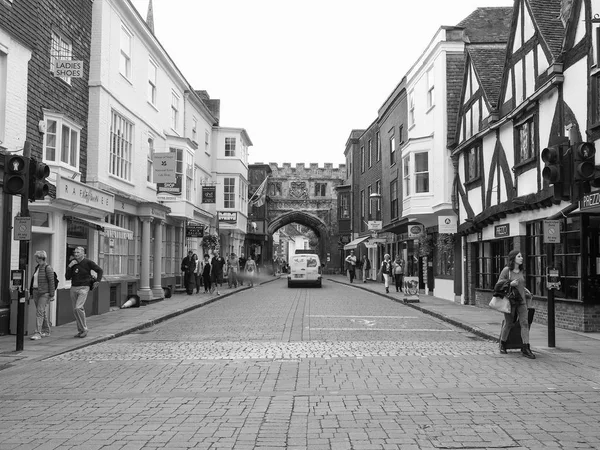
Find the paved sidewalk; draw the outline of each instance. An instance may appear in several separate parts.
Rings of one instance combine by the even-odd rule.
[[[446,321],[488,339],[498,340],[503,315],[491,309],[474,306],[464,305],[429,295],[419,295],[419,303],[405,303],[408,306]],[[555,327],[555,347],[548,348],[548,327],[544,324],[536,323],[535,318],[530,330],[530,346],[537,352],[576,352],[594,357],[600,357],[600,333],[588,333],[576,332]],[[370,281],[366,283],[356,280],[351,285],[347,277],[341,275],[326,277],[332,281],[349,285],[355,288],[371,291],[399,302],[404,303],[404,294],[395,292],[395,288],[391,285],[389,294],[385,294],[385,288],[382,282]]]
[[[234,289],[221,288],[221,295],[193,294],[177,293],[168,299],[138,308],[116,309],[104,314],[88,317],[89,335],[85,338],[74,338],[76,327],[74,322],[52,328],[52,336],[36,341],[31,341],[27,335],[24,340],[24,350],[16,353],[16,335],[0,336],[0,368],[17,365],[29,361],[36,361],[108,340],[148,327],[168,319],[206,305],[240,291],[249,289],[248,285]],[[503,315],[490,309],[458,304],[429,295],[421,295],[419,303],[405,303],[410,307],[439,318],[488,339],[497,340]],[[548,348],[548,335],[546,325],[534,323],[531,329],[531,345],[535,352],[577,352],[595,359],[600,358],[600,333],[580,333],[556,328],[555,334],[556,348]],[[386,294],[382,283],[374,282],[356,282],[351,285],[346,277],[342,276],[327,275],[324,281],[346,284],[360,290],[367,290],[403,303],[403,294],[394,292]],[[272,277],[263,279],[262,284],[278,279]]]

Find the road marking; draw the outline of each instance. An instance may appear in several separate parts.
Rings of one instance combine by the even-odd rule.
[[[367,328],[369,329],[359,328],[316,328],[307,326],[306,329],[313,331],[406,331],[429,332],[455,332],[455,330],[449,329],[415,329],[405,328],[401,329],[383,328]]]
[[[356,318],[365,319],[378,318],[401,319],[416,319],[416,316],[368,316],[360,315],[362,316],[352,315],[308,315],[308,317],[323,318]]]

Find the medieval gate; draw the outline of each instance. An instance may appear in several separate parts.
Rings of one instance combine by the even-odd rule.
[[[268,204],[268,234],[272,236],[279,228],[291,223],[297,223],[308,227],[314,231],[319,241],[318,250],[321,259],[329,270],[339,270],[337,258],[333,257],[339,252],[339,241],[337,199],[337,186],[341,185],[346,175],[345,165],[341,165],[335,169],[331,163],[325,163],[323,168],[319,168],[317,164],[311,163],[307,168],[302,162],[293,167],[288,163],[284,163],[280,169],[276,163],[270,163],[271,172],[267,186]]]

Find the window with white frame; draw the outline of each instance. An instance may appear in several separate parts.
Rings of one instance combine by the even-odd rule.
[[[46,132],[44,135],[44,158],[45,162],[63,163],[73,168],[77,169],[79,166],[80,136],[81,126],[76,125],[61,115],[53,115],[45,114]]]
[[[110,134],[110,146],[109,169],[110,174],[128,181],[131,180],[133,139],[133,124],[115,111],[112,111],[111,117]]]
[[[411,188],[411,174],[410,155],[403,158],[403,195],[406,197],[410,196],[412,191]]]
[[[409,126],[412,127],[415,123],[415,106],[414,91],[409,92],[408,111],[408,116]]]
[[[526,161],[533,158],[536,154],[536,144],[537,140],[535,122],[535,116],[531,116],[516,125],[515,128],[518,142],[517,149],[518,153],[516,156],[516,162],[518,163]]]
[[[119,70],[122,75],[128,79],[132,78],[131,77],[131,64],[132,46],[133,36],[131,32],[124,26],[126,25],[121,25],[120,44],[120,55]]]
[[[375,193],[380,195],[379,196],[375,202],[375,220],[379,220],[378,221],[382,220],[381,215],[381,200],[382,202],[381,193],[381,180],[377,180],[375,186]]]
[[[184,153],[183,149],[179,148],[175,148],[171,147],[169,151],[176,154],[176,168],[175,172],[176,174],[176,178],[180,183],[183,178],[184,174]]]
[[[50,55],[50,70],[53,74],[55,72],[56,62],[58,60],[71,60],[73,55],[72,54],[72,43],[56,30],[52,30],[52,37]],[[66,82],[66,83],[71,84],[71,77],[64,76],[59,78]]]
[[[481,175],[481,144],[477,144],[467,150],[465,160],[466,166],[465,170],[466,174],[466,182],[477,180]]]
[[[186,177],[185,196],[186,200],[191,201],[192,199],[193,182],[194,170],[194,162],[193,155],[186,151],[185,157],[186,155]]]
[[[428,152],[420,152],[414,154],[415,160],[415,193],[425,193],[429,192],[429,181],[428,158]]]
[[[98,263],[103,269],[105,275],[136,275],[135,266],[135,252],[136,241],[123,238],[115,238],[104,235],[100,235]],[[108,216],[106,222],[133,231],[133,217],[123,214],[115,213]]]
[[[427,107],[430,108],[434,106],[435,104],[435,92],[434,73],[433,68],[430,68],[427,72]]]
[[[205,151],[206,153],[210,153],[210,141],[209,134],[208,130],[205,130]]]
[[[194,116],[192,119],[192,140],[193,142],[197,142],[197,131],[198,121]]]
[[[364,231],[365,229],[366,208],[365,201],[365,191],[361,189],[360,196],[360,215],[361,213],[360,227],[361,231]]]
[[[147,161],[147,182],[152,182],[153,180],[153,168],[154,146],[154,141],[153,137],[148,137]]]
[[[226,137],[225,140],[225,156],[228,157],[235,157],[236,155],[236,138],[234,137]]]
[[[180,97],[177,93],[173,91],[172,93],[171,112],[171,126],[174,131],[178,131],[179,119]]]
[[[225,177],[224,180],[224,192],[223,196],[224,202],[224,208],[235,208],[235,178],[231,177]]]
[[[396,179],[390,183],[390,204],[391,216],[391,220],[394,220],[398,218],[398,180]]]
[[[362,174],[365,170],[365,151],[364,146],[361,146],[360,151],[360,164],[361,172]]]
[[[1,51],[0,52],[0,147],[5,146],[6,114],[7,84],[7,54]]]
[[[372,146],[372,141],[370,138],[368,141],[368,166],[369,168],[372,167],[372,160],[373,156],[372,151],[373,151]]]
[[[156,106],[157,86],[157,77],[158,67],[156,63],[150,58],[148,65],[148,102],[155,106]]]
[[[395,164],[396,140],[394,132],[392,130],[392,133],[389,139],[390,147],[390,165],[391,165]]]
[[[380,161],[381,159],[381,141],[380,134],[378,131],[376,134],[376,161]]]
[[[366,201],[368,202],[368,220],[373,220],[372,217],[373,210],[372,206],[371,195],[373,191],[372,190],[372,185],[369,185],[367,188],[367,197]]]

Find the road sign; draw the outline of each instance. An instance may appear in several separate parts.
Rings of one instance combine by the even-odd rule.
[[[553,268],[552,269],[548,268],[547,271],[547,289],[552,290],[550,289],[555,289],[560,290],[561,288],[561,284],[558,270]]]
[[[31,217],[14,217],[14,240],[31,240]]]
[[[544,220],[544,238],[543,242],[551,244],[557,244],[561,243],[560,228],[560,220]]]

